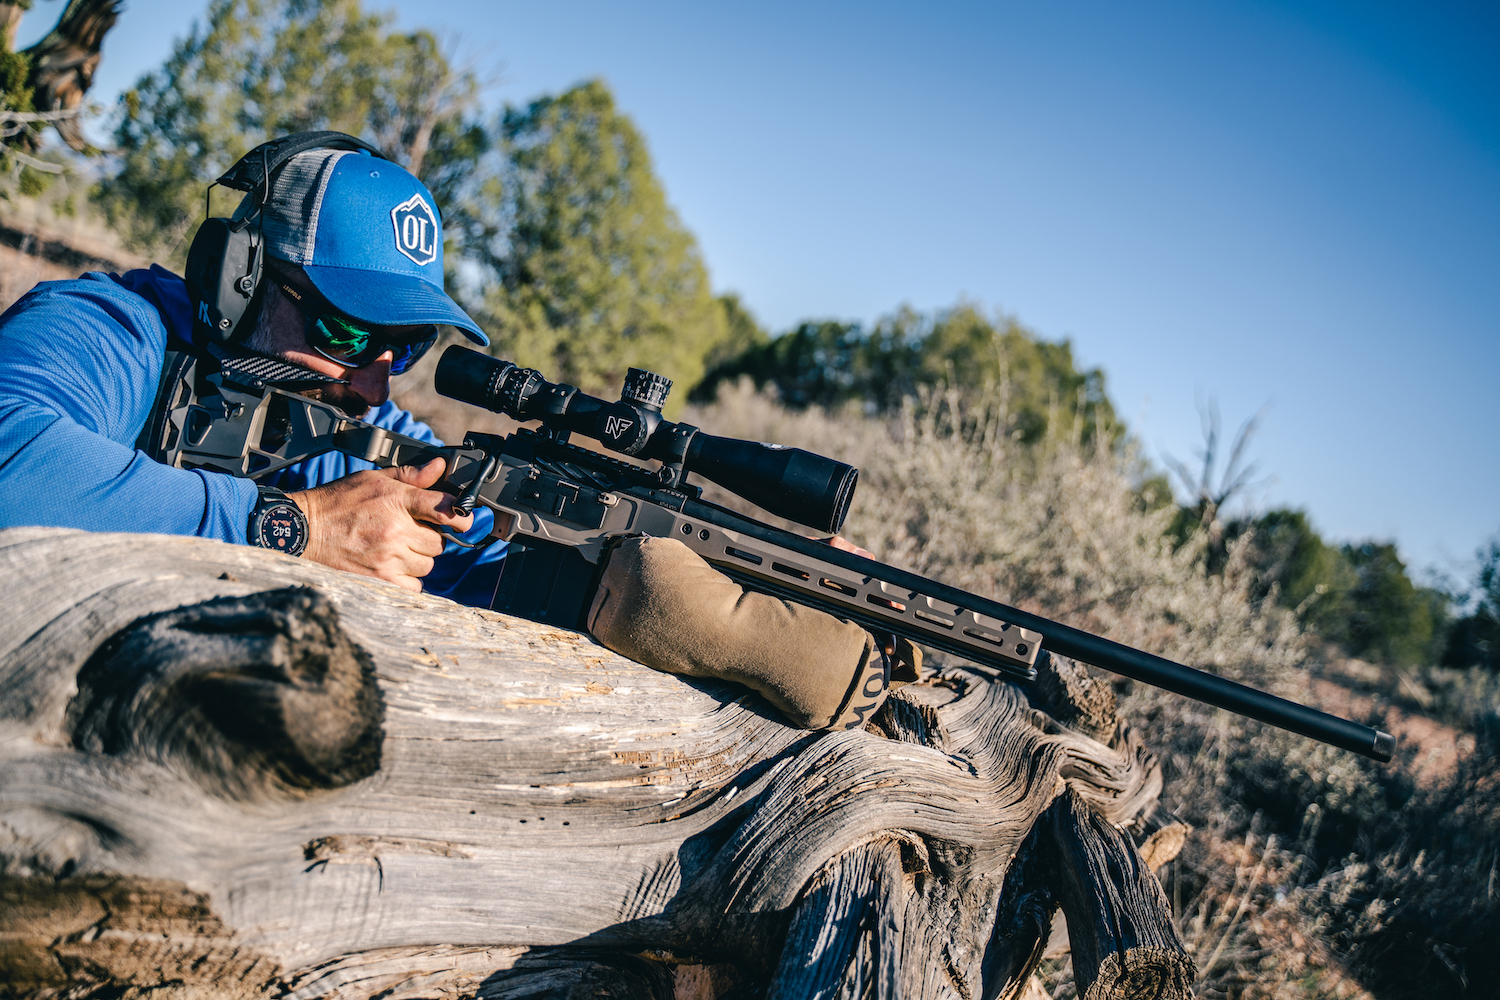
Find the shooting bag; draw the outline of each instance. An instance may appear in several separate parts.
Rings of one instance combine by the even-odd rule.
[[[602,577],[586,619],[589,630],[605,647],[658,670],[695,677],[717,678],[743,684],[761,693],[795,725],[808,729],[853,729],[865,724],[883,702],[891,685],[891,658],[884,654],[870,634],[853,623],[813,609],[741,587],[716,570],[677,539],[628,536],[619,540],[607,555]]]

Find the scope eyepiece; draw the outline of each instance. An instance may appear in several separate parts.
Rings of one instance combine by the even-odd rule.
[[[537,371],[518,367],[514,364],[454,345],[445,352],[435,372],[434,386],[440,394],[524,421],[540,416],[527,413],[529,401],[541,390],[552,387]]]

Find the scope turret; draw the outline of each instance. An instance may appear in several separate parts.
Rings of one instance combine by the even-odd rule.
[[[672,380],[641,368],[630,368],[622,388],[621,399],[628,402],[632,402],[660,411],[663,406],[673,384]]]

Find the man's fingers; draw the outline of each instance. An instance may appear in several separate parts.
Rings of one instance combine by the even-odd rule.
[[[407,510],[414,520],[457,529],[461,531],[468,530],[472,525],[472,515],[460,515],[453,512],[453,498],[444,492],[430,489],[443,475],[446,466],[445,459],[438,457],[420,466],[400,466],[395,471],[397,480],[420,491],[411,493],[405,498]]]
[[[442,535],[429,524],[418,524],[418,530],[410,544],[412,551],[428,557],[434,557],[442,553],[446,543]]]
[[[422,579],[432,571],[434,564],[432,557],[419,555],[410,559],[406,568],[408,572],[396,578],[394,582],[406,586],[405,580],[409,579],[415,584],[414,589],[421,589]]]
[[[388,582],[393,583],[409,591],[418,592],[422,591],[422,583],[421,579],[413,576],[400,575],[386,578]]]
[[[421,466],[401,466],[397,469],[396,478],[400,481],[424,490],[434,485],[441,478],[446,467],[446,461],[440,457],[436,457]]]
[[[875,559],[874,555],[868,550],[840,536],[837,535],[820,540],[835,548],[856,554],[866,558]]]
[[[437,491],[424,489],[419,491],[412,491],[406,498],[407,509],[414,520],[465,531],[472,527],[472,515],[460,515],[453,510],[453,498],[447,494]]]
[[[421,579],[433,570],[435,552],[423,551],[434,547],[440,552],[442,546],[438,535],[430,530],[423,530],[415,534],[426,538],[408,537],[405,546],[399,552],[393,551],[376,566],[371,568],[369,575],[394,583],[408,590],[420,590],[422,585]],[[435,542],[435,546],[428,546],[428,540]]]

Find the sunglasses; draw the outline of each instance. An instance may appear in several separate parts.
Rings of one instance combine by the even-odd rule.
[[[437,338],[437,326],[422,326],[399,337],[392,337],[387,331],[369,328],[359,322],[344,317],[331,310],[315,312],[303,300],[303,293],[287,284],[278,283],[282,290],[304,316],[306,339],[310,347],[329,360],[348,368],[359,368],[369,365],[389,350],[392,355],[390,374],[400,375],[415,364],[433,345]]]

